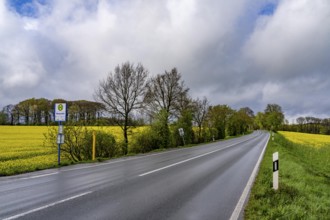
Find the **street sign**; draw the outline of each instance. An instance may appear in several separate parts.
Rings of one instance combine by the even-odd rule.
[[[63,134],[63,126],[64,125],[60,124],[58,130],[58,134]]]
[[[185,136],[184,135],[184,131],[183,128],[179,128],[178,130],[181,137]]]
[[[55,118],[55,122],[65,122],[66,120],[66,114],[67,110],[66,103],[56,103],[55,106],[54,116]]]
[[[62,134],[58,134],[57,139],[57,144],[64,144],[64,135]]]
[[[184,135],[184,131],[183,128],[179,128],[178,131],[179,131],[179,135],[182,137],[183,145],[185,145]]]

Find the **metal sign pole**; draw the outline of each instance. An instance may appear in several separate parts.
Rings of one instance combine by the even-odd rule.
[[[64,138],[62,122],[64,122],[66,121],[67,113],[67,108],[66,103],[56,103],[55,106],[54,117],[56,122],[59,122],[58,133],[57,139],[58,149],[58,165],[60,165],[61,145],[62,144],[64,144]]]
[[[60,165],[60,161],[61,147],[61,138],[62,140],[61,134],[62,136],[61,132],[62,128],[61,127],[62,125],[60,120],[59,125],[58,133],[59,131],[58,137],[59,135],[58,140],[59,138],[58,143],[58,165]]]

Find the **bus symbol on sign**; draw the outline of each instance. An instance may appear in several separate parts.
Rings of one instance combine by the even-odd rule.
[[[63,104],[59,104],[58,106],[58,110],[61,111],[63,111]]]
[[[58,122],[62,122],[66,121],[66,103],[59,103],[55,104],[55,112],[54,117],[55,115],[55,121]]]

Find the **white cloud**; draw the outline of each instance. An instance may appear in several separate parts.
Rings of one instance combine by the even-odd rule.
[[[330,44],[330,3],[326,0],[288,0],[284,1],[270,0],[264,1],[232,0],[222,1],[214,0],[152,1],[136,0],[132,1],[86,0],[50,0],[43,4],[35,4],[39,15],[35,17],[22,16],[7,7],[4,0],[0,4],[0,106],[20,101],[27,98],[36,97],[76,99],[92,99],[93,92],[99,81],[118,65],[128,60],[135,63],[142,62],[154,75],[177,66],[193,96],[207,96],[213,104],[228,104],[236,108],[246,106],[262,112],[267,104],[277,102],[291,115],[306,112],[314,112],[319,115],[330,111],[330,105],[325,94],[329,94]],[[278,5],[273,15],[258,15],[263,6],[270,2]]]
[[[1,105],[9,104],[8,102],[12,99],[18,101],[14,96],[25,97],[23,93],[28,94],[27,90],[34,90],[45,75],[46,74],[42,63],[39,58],[40,58],[36,52],[34,47],[35,43],[35,34],[32,30],[29,19],[22,19],[16,14],[6,9],[4,1],[0,1],[0,6],[0,83]]]
[[[330,66],[330,25],[330,2],[325,0],[308,1],[306,0],[289,0],[280,2],[273,16],[262,16],[256,21],[256,25],[254,31],[246,43],[243,49],[243,57],[248,65],[250,76],[266,84],[263,89],[263,103],[276,102],[283,105],[287,113],[292,115],[304,112],[313,112],[315,116],[324,113],[329,115],[330,106],[324,103],[327,98],[325,94],[329,92],[329,82],[328,77]]]
[[[307,1],[309,0],[289,0],[287,1],[282,1],[274,15],[266,18],[261,17],[259,23],[257,23],[256,29],[247,43],[244,51],[249,60],[253,62],[257,68],[265,73],[268,78],[275,74],[276,78],[280,77],[285,78],[299,77],[303,74],[317,74],[318,70],[323,71],[329,68],[330,64],[327,60],[329,59],[330,43],[330,2],[325,0]]]

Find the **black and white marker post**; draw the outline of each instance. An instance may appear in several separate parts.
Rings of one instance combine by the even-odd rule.
[[[273,189],[276,190],[278,189],[279,185],[279,180],[278,182],[279,174],[279,156],[278,152],[277,152],[273,154]]]
[[[54,110],[55,121],[59,123],[58,134],[57,138],[58,150],[58,165],[60,165],[61,146],[61,144],[64,144],[64,140],[63,127],[62,122],[65,122],[66,120],[67,111],[66,110],[66,103],[59,103],[55,104],[55,112]]]

